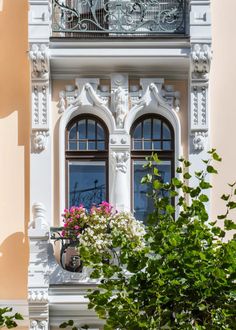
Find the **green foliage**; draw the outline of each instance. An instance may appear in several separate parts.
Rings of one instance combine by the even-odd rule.
[[[5,327],[6,327],[9,329],[17,327],[16,319],[17,320],[23,320],[22,314],[16,313],[14,315],[10,315],[8,314],[12,312],[12,308],[4,307],[6,308],[0,308],[0,328]]]
[[[89,293],[89,308],[94,308],[100,318],[106,321],[105,330],[155,330],[159,329],[184,330],[192,329],[201,330],[207,329],[216,330],[224,330],[236,329],[236,242],[235,235],[230,241],[223,241],[227,230],[236,229],[236,224],[228,218],[230,211],[236,207],[236,202],[232,200],[236,193],[235,184],[230,185],[231,193],[220,197],[226,204],[226,213],[217,217],[223,221],[223,226],[217,227],[217,221],[210,219],[205,205],[209,200],[206,192],[212,185],[207,181],[209,173],[214,174],[218,173],[211,163],[222,160],[213,148],[209,153],[210,159],[204,160],[205,170],[190,175],[189,170],[191,166],[190,162],[180,158],[181,166],[176,170],[181,176],[173,179],[167,184],[162,182],[156,165],[159,161],[156,155],[148,158],[146,166],[152,171],[141,181],[151,186],[151,196],[155,207],[153,213],[149,215],[145,238],[145,245],[140,249],[135,248],[133,242],[125,240],[118,236],[114,241],[114,245],[106,259],[99,258],[95,259],[85,251],[80,251],[85,263],[94,269],[92,276],[100,279],[100,284],[97,289]],[[197,179],[198,185],[194,187],[189,186],[188,181],[192,175]]]

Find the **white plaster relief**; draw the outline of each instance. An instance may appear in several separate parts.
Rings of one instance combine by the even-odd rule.
[[[34,84],[32,87],[32,129],[48,129],[48,123],[49,125],[48,118],[49,114],[48,109],[48,85],[46,81],[44,83]]]
[[[48,322],[46,320],[40,321],[42,320],[31,320],[30,325],[30,330],[44,330],[48,329]]]
[[[123,128],[124,126],[124,121],[128,110],[126,106],[126,94],[124,89],[120,86],[115,90],[114,94],[115,108],[116,118],[116,122],[117,128]]]
[[[65,91],[60,91],[59,96],[59,101],[57,105],[58,109],[59,109],[58,111],[59,113],[63,113],[65,111],[66,107],[66,103],[65,98],[66,96]]]
[[[212,53],[211,48],[209,44],[198,44],[198,43],[192,45],[192,51],[191,55],[192,65],[192,70],[193,74],[198,75],[203,75],[203,76],[209,73],[212,56]]]
[[[30,289],[28,293],[28,301],[32,303],[44,302],[48,302],[48,290],[46,289]]]
[[[193,140],[193,144],[194,150],[199,151],[201,151],[205,149],[206,142],[207,132],[195,132],[194,135]]]
[[[112,155],[116,162],[116,171],[119,172],[126,173],[127,171],[127,161],[128,161],[130,157],[130,153],[126,151],[124,152],[113,152]]]
[[[31,73],[32,79],[48,79],[49,69],[49,54],[48,45],[44,44],[32,44],[30,49],[29,56],[31,60]]]
[[[46,149],[47,145],[47,142],[49,134],[49,130],[33,130],[32,133],[32,151],[35,152],[40,152]]]

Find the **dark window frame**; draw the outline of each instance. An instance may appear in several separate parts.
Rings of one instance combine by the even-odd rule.
[[[141,116],[136,119],[132,125],[130,130],[131,142],[131,210],[134,211],[134,161],[136,160],[145,161],[145,158],[149,156],[153,153],[157,153],[158,157],[161,161],[171,161],[171,178],[173,178],[175,173],[175,138],[174,129],[171,123],[163,116],[158,114],[149,113]],[[161,139],[159,139],[161,142],[161,146],[163,146],[162,141],[166,139],[162,139],[163,133],[163,122],[167,125],[170,131],[171,135],[171,150],[158,150],[152,149],[140,150],[134,149],[134,133],[137,126],[142,122],[142,140],[145,141],[143,137],[143,122],[147,119],[151,119],[151,123],[153,123],[153,119],[157,119],[161,121]],[[151,139],[147,140],[152,141],[153,132],[153,127],[151,127]],[[142,147],[144,144],[142,141]]]
[[[65,187],[65,201],[66,207],[69,207],[68,192],[69,187],[68,183],[69,175],[69,161],[82,161],[86,162],[101,161],[105,161],[106,194],[106,201],[109,201],[109,180],[108,182],[109,174],[108,158],[109,152],[109,131],[105,123],[100,118],[95,115],[89,114],[83,114],[74,117],[71,121],[67,124],[65,132],[65,178],[66,182]],[[77,123],[78,128],[78,123],[83,120],[87,120],[92,120],[99,124],[103,128],[104,134],[104,142],[105,150],[69,150],[68,145],[69,147],[69,137],[70,129]],[[95,139],[86,139],[91,141],[97,141],[95,135]],[[79,139],[76,143],[78,144]],[[96,134],[97,136],[97,131]]]

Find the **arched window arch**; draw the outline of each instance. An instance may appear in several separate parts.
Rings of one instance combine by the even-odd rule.
[[[93,115],[79,115],[72,119],[67,125],[65,135],[65,157],[66,179],[66,203],[67,207],[83,204],[86,208],[90,208],[94,204],[99,204],[104,200],[108,200],[108,130],[104,122],[99,118]]]
[[[131,145],[132,167],[132,207],[136,218],[144,222],[148,214],[152,212],[153,207],[152,200],[146,196],[147,194],[147,186],[141,184],[141,178],[147,174],[147,169],[143,169],[143,165],[145,164],[145,158],[154,152],[157,153],[161,162],[158,166],[163,181],[170,182],[170,181],[174,174],[175,154],[174,146],[175,146],[173,127],[167,119],[159,115],[153,114],[147,114],[138,118],[133,124],[131,128]]]

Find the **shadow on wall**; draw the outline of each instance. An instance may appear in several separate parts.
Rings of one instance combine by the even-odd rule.
[[[1,299],[7,297],[7,299],[16,299],[16,297],[22,296],[22,286],[27,287],[28,258],[28,244],[27,239],[22,232],[16,232],[3,241],[3,242],[0,246],[0,287]],[[14,290],[11,288],[14,287]],[[12,287],[9,286],[12,285]]]
[[[29,216],[29,155],[30,133],[30,78],[28,54],[28,0],[0,0],[0,38],[1,42],[0,61],[0,88],[1,92],[0,103],[0,119],[3,125],[7,119],[16,111],[18,115],[18,133],[17,142],[12,143],[12,132],[9,132],[7,136],[0,137],[4,140],[4,151],[0,150],[1,156],[11,154],[16,166],[16,170],[20,169],[20,173],[24,173],[24,186],[16,191],[24,191],[24,204],[22,214],[15,215],[13,211],[8,217],[16,217],[15,221],[24,221],[24,232],[27,232]],[[11,292],[15,291],[14,299],[18,297],[26,296],[27,281],[28,253],[28,245],[23,232],[17,232],[5,239],[0,248],[0,296],[9,299],[12,293],[9,293],[7,286],[12,283]],[[4,191],[4,186],[1,186],[3,194],[0,197],[4,209],[8,205],[12,205],[12,196],[8,196]],[[16,152],[18,146],[23,147],[24,156],[21,159]],[[0,225],[3,227],[8,225],[7,219],[0,218]],[[14,186],[14,181],[7,184]],[[14,198],[18,198],[22,197],[15,194]],[[10,127],[15,126],[11,121]],[[22,286],[24,282],[24,291],[22,291]],[[13,226],[12,231],[15,231]]]

